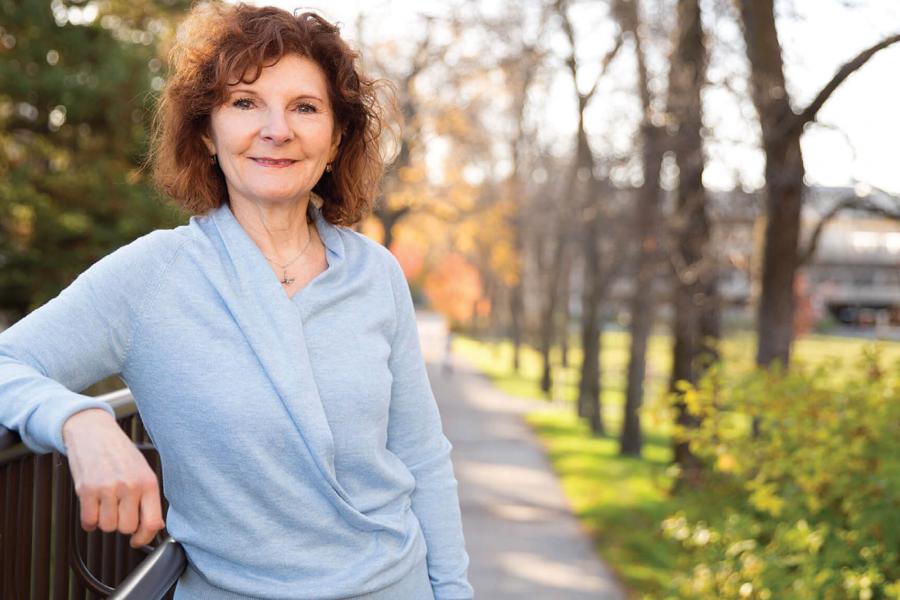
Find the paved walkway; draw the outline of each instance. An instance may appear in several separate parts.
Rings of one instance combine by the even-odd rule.
[[[453,461],[459,486],[464,532],[471,561],[469,575],[478,600],[624,600],[625,596],[615,578],[593,550],[590,542],[571,512],[560,485],[539,443],[522,418],[522,413],[542,403],[507,397],[457,356],[452,373],[443,373],[445,339],[443,319],[424,312],[419,318],[419,327],[430,377],[441,412],[445,433],[454,446]]]

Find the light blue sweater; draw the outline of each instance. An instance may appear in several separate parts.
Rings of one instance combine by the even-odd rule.
[[[64,451],[60,427],[76,411],[105,405],[74,391],[119,372],[133,393],[145,425],[160,452],[168,502],[167,529],[185,548],[192,566],[214,586],[239,594],[291,600],[344,598],[380,590],[403,578],[427,552],[427,568],[436,600],[464,600],[474,597],[466,576],[468,562],[450,450],[423,363],[409,290],[399,265],[386,249],[349,229],[329,225],[311,205],[330,266],[290,299],[257,247],[225,205],[206,216],[192,218],[187,226],[149,233],[97,262],[62,293],[0,335],[0,423],[18,431],[27,445],[37,452]]]

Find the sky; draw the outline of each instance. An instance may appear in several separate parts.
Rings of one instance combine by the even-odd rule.
[[[900,194],[900,58],[900,44],[896,44],[876,55],[842,85],[822,108],[818,121],[831,127],[817,126],[803,137],[803,151],[808,162],[810,178],[825,183],[840,183],[852,178]],[[900,32],[900,3],[895,0],[877,0],[869,10],[843,10],[835,0],[805,0],[797,2],[798,10],[802,10],[806,20],[785,26],[789,80],[799,96],[806,104],[842,63],[888,34]]]
[[[810,184],[832,186],[872,185],[900,195],[900,43],[877,54],[839,88],[819,113],[819,123],[808,128],[801,141]],[[889,33],[900,31],[900,0],[780,0],[778,27],[783,47],[789,90],[797,106],[806,104],[842,64]],[[724,189],[739,183],[752,189],[762,184],[763,157],[757,146],[755,113],[735,101],[733,93],[713,89],[705,94],[706,123],[713,135],[707,144],[709,160],[704,180],[710,187]],[[361,11],[376,37],[406,39],[416,24],[416,11],[439,14],[446,3],[432,0],[352,0],[330,1],[256,0],[256,4],[272,4],[289,10],[309,8],[344,24],[343,31],[352,42],[355,34],[353,25]],[[618,75],[613,71],[605,94],[588,111],[588,130],[594,133],[592,144],[611,150],[629,142],[630,129],[612,127],[635,100],[620,89],[628,83],[626,60]],[[548,114],[563,116],[548,120],[545,135],[563,145],[570,144],[575,127],[573,93],[562,72],[542,93],[541,103],[548,107]],[[599,22],[575,22],[589,31],[580,38],[587,41],[578,52],[586,64],[606,51],[612,39],[596,32],[613,31]],[[708,19],[707,30],[739,46],[739,31],[728,18]]]

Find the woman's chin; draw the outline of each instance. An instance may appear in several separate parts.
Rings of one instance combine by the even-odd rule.
[[[285,192],[271,191],[272,192],[260,193],[253,197],[252,200],[262,206],[272,206],[289,205],[308,200],[310,192],[297,193],[296,191]]]

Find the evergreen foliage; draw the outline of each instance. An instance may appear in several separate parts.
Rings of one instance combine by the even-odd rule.
[[[33,0],[0,0],[0,309],[15,320],[54,296],[88,266],[111,251],[158,227],[168,227],[184,220],[184,216],[161,201],[141,168],[146,152],[154,88],[160,88],[165,66],[157,54],[160,41],[171,33],[174,20],[187,6],[187,1],[72,2]]]

